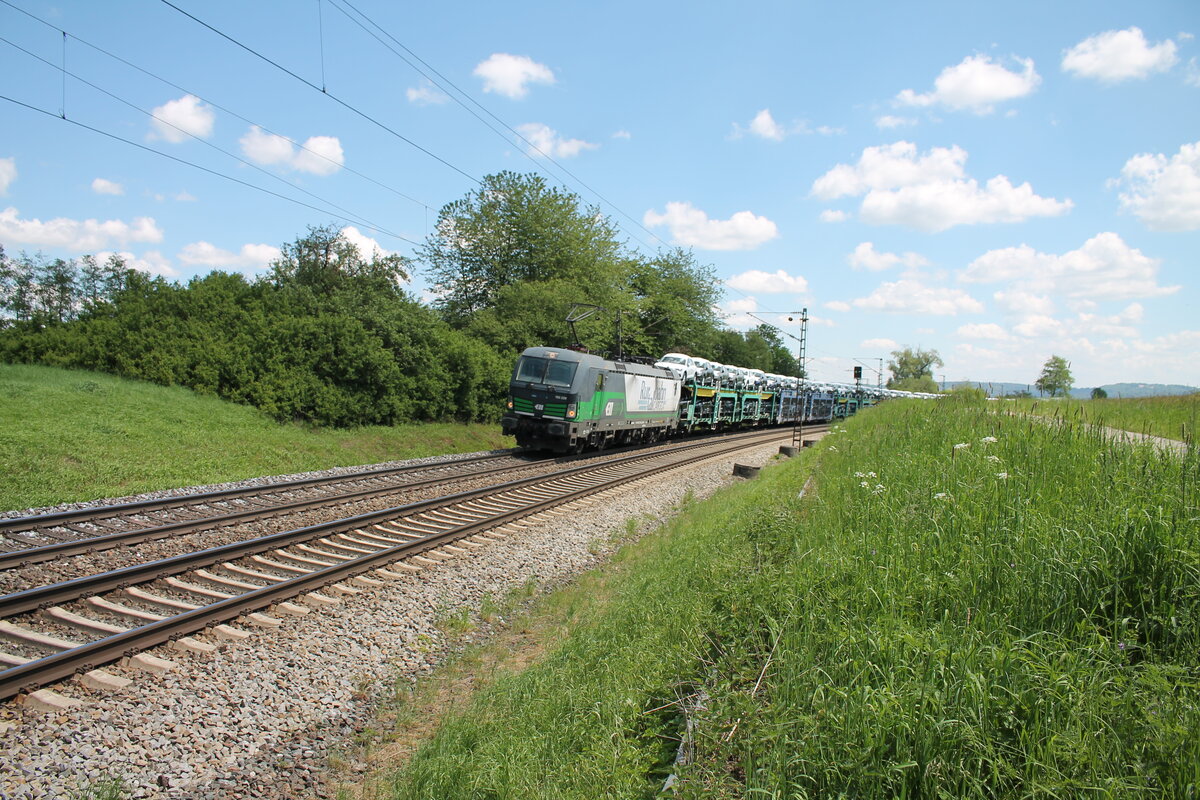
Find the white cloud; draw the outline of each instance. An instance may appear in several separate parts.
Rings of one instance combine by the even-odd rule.
[[[900,127],[909,126],[917,124],[917,120],[913,118],[890,115],[882,115],[875,120],[876,127],[882,129],[892,129]]]
[[[94,193],[106,195],[124,195],[124,187],[120,184],[103,178],[99,178],[94,179],[91,186]]]
[[[860,206],[860,218],[871,224],[899,224],[927,232],[939,232],[957,225],[1022,221],[1032,216],[1059,216],[1074,207],[1071,200],[1060,201],[1035,195],[1028,182],[1015,187],[1004,175],[994,176],[981,188],[977,181],[967,178],[964,169],[967,153],[961,147],[935,148],[920,156],[914,143],[900,141],[893,144],[866,148],[856,165],[839,164],[813,182],[812,194],[826,200],[849,196],[865,195]]]
[[[889,351],[897,349],[899,346],[897,342],[888,338],[873,338],[864,340],[860,344],[860,348],[876,350],[887,350]]]
[[[876,251],[872,242],[861,242],[853,252],[847,256],[847,262],[853,269],[866,269],[872,271],[882,271],[897,265],[903,265],[910,268],[915,268],[929,265],[928,260],[914,252],[907,252],[902,255],[892,253]]]
[[[449,102],[451,98],[428,81],[422,81],[420,86],[416,87],[411,87],[406,90],[406,95],[409,102],[419,105],[439,105]]]
[[[0,158],[0,195],[5,195],[9,186],[15,181],[18,175],[15,162],[15,158],[9,157],[7,158]]]
[[[375,257],[384,258],[395,254],[384,248],[374,239],[364,234],[353,226],[345,226],[341,232],[345,239],[357,247],[361,256],[365,259],[370,260]]]
[[[264,131],[256,125],[252,125],[239,140],[243,156],[260,165],[277,165],[293,170],[323,176],[335,173],[344,165],[345,159],[340,142],[336,137],[316,136],[308,138],[301,147],[296,147],[292,141],[286,137]]]
[[[1062,60],[1062,69],[1078,76],[1094,78],[1110,84],[1131,79],[1143,79],[1156,72],[1166,72],[1177,62],[1176,44],[1168,39],[1153,46],[1149,45],[1141,29],[1136,26],[1125,30],[1108,31],[1088,38],[1066,51]]]
[[[851,310],[851,307],[849,303],[842,301],[830,301],[823,303],[824,307],[836,312],[847,312]]]
[[[518,126],[517,130],[531,145],[527,150],[528,154],[535,157],[540,156],[549,156],[555,158],[568,158],[576,156],[582,151],[596,149],[600,145],[579,139],[566,139],[562,137],[553,129],[543,123],[527,123]]]
[[[728,220],[710,220],[705,212],[686,202],[669,202],[664,213],[660,214],[652,210],[646,211],[643,222],[650,227],[668,225],[675,244],[713,250],[740,250],[753,249],[779,235],[776,224],[767,218],[748,211],[737,212]]]
[[[1200,228],[1200,141],[1182,145],[1179,151],[1168,159],[1165,154],[1141,154],[1133,157],[1124,165],[1119,183],[1128,189],[1120,194],[1121,207],[1132,212],[1151,230],[1172,231],[1194,230]]]
[[[786,131],[774,119],[769,109],[762,109],[753,119],[748,127],[749,132],[759,137],[776,141],[782,141],[786,135]]]
[[[978,313],[984,310],[983,305],[962,290],[926,286],[915,280],[900,280],[881,284],[870,296],[855,299],[851,302],[855,307],[868,310],[904,313],[938,315],[956,315],[960,313]]]
[[[623,129],[617,131],[612,134],[612,138],[617,139],[629,140],[633,137],[629,131]]]
[[[173,199],[179,202],[194,202],[198,199],[185,190],[175,194]]]
[[[1200,66],[1196,57],[1192,57],[1188,62],[1185,73],[1184,79],[1186,84],[1193,87],[1200,87]]]
[[[919,95],[911,89],[904,89],[896,98],[900,104],[921,107],[940,105],[955,110],[970,110],[980,115],[992,113],[994,104],[1026,96],[1034,91],[1042,79],[1035,71],[1033,59],[1015,59],[1022,67],[1021,72],[1012,72],[986,55],[968,56],[958,65],[945,68],[936,79],[934,91]]]
[[[828,223],[837,223],[846,221],[849,217],[848,213],[844,211],[827,209],[821,212],[819,216],[820,221]]]
[[[174,267],[171,262],[158,251],[147,251],[139,257],[128,251],[117,252],[107,251],[102,251],[94,254],[97,263],[104,263],[113,255],[119,256],[128,268],[138,270],[149,274],[172,278],[178,277],[180,273]]]
[[[323,176],[331,175],[341,169],[345,162],[343,150],[337,137],[323,136],[315,136],[307,139],[297,152],[292,162],[292,168],[298,171]]]
[[[956,336],[972,339],[978,339],[1002,341],[1009,339],[1009,334],[1000,325],[993,323],[981,323],[977,324],[968,324],[959,327],[956,332]]]
[[[526,56],[517,56],[505,53],[495,53],[476,66],[473,73],[484,80],[484,91],[497,93],[513,99],[520,99],[527,96],[529,84],[552,84],[556,81],[553,72],[546,66],[536,62]]]
[[[1002,311],[1014,315],[1032,315],[1036,314],[1047,315],[1053,314],[1056,309],[1054,301],[1047,295],[1039,295],[1017,289],[1008,291],[998,291],[993,294],[993,298]]]
[[[738,313],[753,312],[757,310],[758,306],[756,298],[752,297],[728,300],[724,306],[727,311]]]
[[[787,293],[802,294],[808,290],[807,280],[802,276],[793,276],[781,269],[772,274],[758,270],[752,270],[735,275],[726,281],[726,285],[739,290],[757,292],[766,294],[779,293]]]
[[[99,221],[94,219],[80,220],[57,218],[43,222],[37,219],[21,220],[17,208],[10,207],[0,212],[0,241],[38,246],[55,247],[84,252],[92,252],[103,249],[112,243],[143,242],[160,242],[164,237],[153,218],[137,217],[131,222],[116,220]]]
[[[195,96],[188,94],[181,98],[173,100],[153,109],[149,139],[160,139],[173,143],[180,143],[192,136],[199,138],[209,138],[213,132],[215,115],[211,108],[205,105]]]
[[[1046,292],[1087,299],[1121,299],[1170,295],[1179,290],[1180,286],[1163,287],[1156,284],[1160,260],[1147,257],[1139,250],[1128,246],[1117,233],[1105,232],[1090,239],[1080,248],[1061,255],[1041,253],[1026,245],[989,251],[972,262],[959,276],[961,281],[980,283],[1010,281],[1024,292]]]
[[[231,269],[250,273],[264,269],[274,260],[281,256],[279,248],[265,244],[244,244],[237,253],[219,248],[208,242],[200,241],[185,245],[176,257],[186,265]]]

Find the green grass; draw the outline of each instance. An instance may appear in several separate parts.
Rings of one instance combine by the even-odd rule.
[[[812,452],[691,508],[665,530],[623,550],[604,591],[580,595],[570,634],[534,667],[498,679],[463,712],[451,716],[391,784],[395,798],[628,798],[657,796],[684,728],[683,706],[694,705],[696,761],[680,772],[679,796],[743,798],[1196,797],[1200,779],[1200,462],[1194,449],[1182,460],[1146,448],[1110,447],[1100,431],[1076,425],[1044,425],[946,401],[936,404],[894,402],[854,418]],[[799,496],[815,459],[819,461],[811,490]]]
[[[1195,441],[1196,426],[1200,421],[1200,392],[1192,395],[1122,399],[1078,400],[1073,399],[1001,401],[1001,407],[1023,412],[1092,422],[1110,427],[1182,441]]]
[[[494,425],[431,424],[334,430],[278,424],[256,410],[185,390],[126,380],[98,373],[33,366],[0,365],[0,509],[15,509],[133,494],[153,490],[455,452],[469,452],[507,446]]]

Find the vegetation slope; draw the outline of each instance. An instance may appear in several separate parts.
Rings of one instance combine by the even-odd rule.
[[[495,426],[451,423],[330,430],[275,422],[260,411],[178,387],[164,387],[93,372],[26,365],[0,365],[0,499],[0,509],[18,509],[250,478],[456,452],[470,452],[507,446]]]
[[[573,798],[658,796],[670,772],[682,797],[1193,797],[1200,782],[1200,480],[1200,459],[1194,449],[1183,459],[1147,448],[1111,447],[1094,428],[999,417],[980,406],[895,402],[856,417],[812,452],[687,511],[676,523],[627,552],[607,592],[575,613],[572,632],[542,662],[518,674],[503,674],[463,713],[452,716],[401,773],[384,783],[396,798]],[[690,729],[690,764],[673,765],[680,738]]]

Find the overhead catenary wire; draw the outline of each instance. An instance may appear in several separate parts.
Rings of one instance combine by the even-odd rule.
[[[345,164],[340,164],[319,151],[314,150],[299,142],[210,99],[124,58],[90,41],[63,29],[27,10],[15,5],[9,0],[0,0],[0,3],[61,34],[64,39],[68,36],[73,40],[155,80],[178,91],[191,95],[203,102],[270,135],[278,137],[314,157],[332,164],[337,164],[340,168],[428,211],[430,205]],[[64,73],[64,96],[66,75]]]
[[[242,164],[290,187],[347,215],[343,218],[368,228],[394,236],[380,226],[353,212],[295,184],[212,143],[113,93],[70,71],[63,69],[64,79],[67,75],[105,95],[203,144],[208,147],[226,155]],[[0,35],[0,41],[16,49],[54,69],[60,69],[60,67]],[[61,118],[67,119],[64,113]]]
[[[507,123],[406,46],[370,17],[360,10],[349,0],[340,0],[370,25],[420,64],[415,64],[382,39],[339,5],[339,0],[329,0],[330,4],[426,79],[443,91],[455,102],[508,143],[510,138],[484,119],[457,96],[444,87],[449,86],[458,94],[528,146],[605,204],[634,224],[661,245],[667,246],[660,237],[584,181],[525,136]],[[521,151],[540,171],[544,167],[527,151]],[[643,246],[650,246],[634,236]]]
[[[334,101],[346,109],[357,115],[402,141],[477,184],[481,183],[479,179],[400,133],[391,127],[334,94],[323,89],[307,79],[197,17],[168,0],[160,0],[160,2],[224,39]]]
[[[0,93],[0,99],[39,113],[49,116],[100,135],[132,146],[238,184],[346,222],[355,221],[302,201],[245,181],[204,166],[92,126],[74,119],[62,117],[58,114]],[[384,229],[363,225],[372,230],[418,246],[418,243],[399,234]]]

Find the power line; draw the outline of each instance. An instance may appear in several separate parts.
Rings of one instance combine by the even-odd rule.
[[[184,129],[89,81],[74,73],[60,67],[1,36],[0,41],[51,67],[62,71],[64,77],[69,75],[82,83],[111,98],[158,121],[203,144],[234,159],[240,163],[291,187],[314,199],[343,212],[360,225],[379,232],[388,233],[386,230],[355,213],[297,185],[212,143],[207,141]],[[66,119],[65,110],[60,116]]]
[[[664,246],[662,239],[616,205],[495,114],[421,58],[348,0],[340,0],[391,41],[437,77],[432,77],[344,10],[336,0],[329,0],[330,4],[403,61],[436,86],[483,124],[507,142],[508,138],[442,85],[439,80],[448,86],[551,163],[577,183]],[[521,152],[538,168],[543,168],[526,150]],[[639,239],[640,244],[650,247]]]
[[[478,179],[441,157],[413,141],[379,120],[320,87],[303,77],[213,26],[196,17],[168,0],[159,0],[164,4],[228,41],[332,100],[352,112],[453,170],[477,184],[481,182]]]
[[[100,135],[132,146],[244,186],[346,222],[356,221],[301,201],[195,163],[78,121],[1,94],[0,99],[76,126]],[[401,235],[371,226],[363,226],[414,245],[420,244]]]
[[[219,104],[196,92],[181,86],[102,47],[65,30],[42,18],[13,4],[8,0],[0,0],[0,2],[49,28],[82,44],[120,63],[179,91],[196,97],[203,102],[237,119],[254,126],[267,133],[285,140],[294,146],[317,158],[338,166],[342,169],[429,211],[429,205],[347,165],[338,163],[324,154],[311,149],[304,144],[254,121],[235,111]]]

